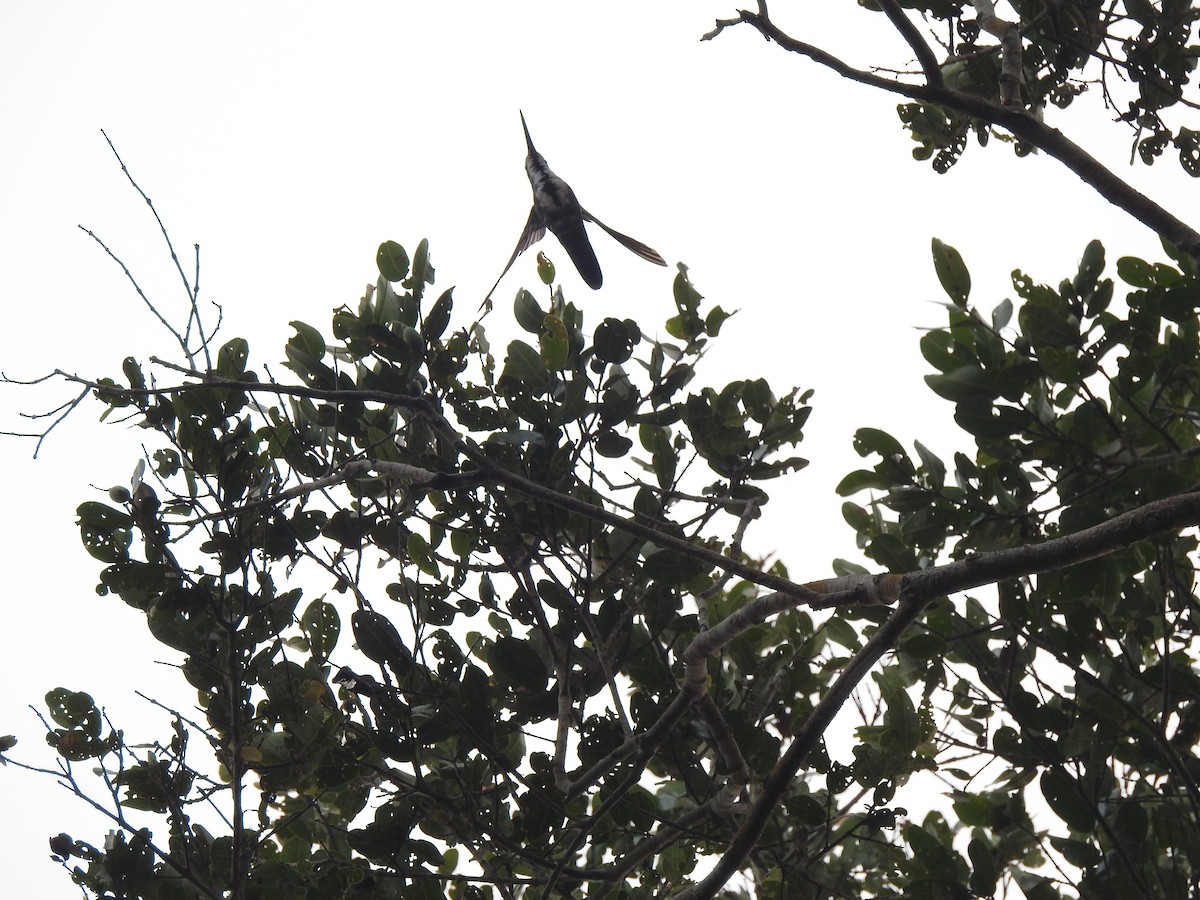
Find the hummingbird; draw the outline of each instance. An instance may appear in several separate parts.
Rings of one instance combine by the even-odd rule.
[[[637,255],[658,265],[667,266],[666,261],[652,248],[607,226],[582,207],[570,186],[550,170],[545,159],[535,148],[522,113],[521,120],[527,146],[525,168],[533,190],[533,205],[515,250],[484,302],[486,304],[497,286],[519,255],[543,237],[547,229],[553,233],[565,250],[586,284],[594,290],[601,287],[603,279],[599,264],[584,227],[584,222],[592,222]]]

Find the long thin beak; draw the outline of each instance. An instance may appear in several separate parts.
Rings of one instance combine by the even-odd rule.
[[[531,138],[523,115],[523,111],[519,111],[521,119],[525,137],[527,144],[527,150],[530,155],[534,155],[537,151],[535,149]]]

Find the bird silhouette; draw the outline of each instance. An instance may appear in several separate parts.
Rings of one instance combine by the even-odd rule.
[[[551,171],[544,158],[535,148],[522,113],[521,120],[527,145],[526,171],[533,189],[533,205],[517,245],[504,269],[484,300],[485,306],[501,280],[521,253],[540,240],[548,229],[558,239],[586,284],[594,290],[601,287],[603,280],[601,269],[584,227],[584,222],[592,222],[637,255],[658,265],[667,266],[666,261],[652,248],[607,226],[582,207],[570,186]]]

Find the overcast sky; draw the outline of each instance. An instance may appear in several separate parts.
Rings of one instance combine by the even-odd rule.
[[[168,337],[144,310],[119,269],[76,225],[90,227],[123,259],[155,302],[178,316],[185,299],[160,234],[99,133],[105,129],[189,261],[193,243],[201,244],[201,299],[223,304],[223,338],[247,336],[255,365],[278,364],[294,318],[328,331],[330,313],[375,281],[375,247],[390,238],[410,249],[427,236],[440,290],[455,284],[457,325],[466,325],[515,244],[530,204],[518,110],[523,109],[538,148],[596,216],[660,250],[672,268],[654,267],[594,233],[606,285],[595,294],[583,285],[552,238],[546,241],[569,298],[585,310],[589,329],[607,315],[632,316],[653,336],[673,311],[670,286],[680,260],[709,302],[738,311],[707,359],[706,384],[763,375],[780,395],[793,385],[817,390],[802,454],[813,464],[777,493],[748,546],[783,557],[798,580],[827,577],[832,557],[857,557],[832,487],[858,462],[849,445],[854,429],[869,424],[948,453],[967,446],[949,424],[951,409],[924,389],[918,330],[945,321],[928,245],[935,235],[961,249],[974,275],[973,300],[986,309],[1013,293],[1006,274],[1017,266],[1050,284],[1070,275],[1087,240],[1102,238],[1110,255],[1160,255],[1155,237],[1108,207],[1049,158],[1016,160],[1005,146],[972,153],[947,177],[913,161],[891,98],[843,82],[741,27],[705,44],[698,38],[737,6],[723,2],[175,3],[0,3],[0,298],[0,371],[29,379],[58,368],[93,376],[118,375],[121,358],[169,351]],[[92,591],[100,566],[82,551],[74,507],[129,477],[141,450],[138,431],[97,424],[98,406],[88,403],[53,433],[35,462],[32,442],[0,438],[7,486],[0,536],[7,562],[5,688],[0,698],[0,733],[17,733],[19,759],[50,766],[32,705],[57,685],[90,690],[135,740],[165,734],[165,722],[132,693],[176,681],[138,614]],[[1,885],[11,895],[72,898],[79,893],[50,861],[46,838],[62,829],[97,843],[109,826],[50,782],[9,769],[0,772]],[[906,64],[908,53],[882,19],[845,0],[807,4],[808,19],[780,14],[779,24],[858,63]],[[1172,161],[1130,171],[1124,134],[1051,111],[1050,119],[1179,214],[1194,208],[1196,187]],[[19,414],[43,412],[72,396],[67,386],[0,388],[0,429],[28,430]],[[537,284],[530,252],[504,278],[488,328],[496,348],[508,341],[504,309],[519,286]]]

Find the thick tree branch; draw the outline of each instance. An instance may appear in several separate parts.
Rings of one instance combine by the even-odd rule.
[[[697,884],[675,895],[675,900],[694,900],[713,897],[738,870],[745,859],[753,850],[767,823],[808,754],[819,742],[836,714],[857,686],[881,657],[893,647],[903,632],[919,614],[924,605],[922,602],[905,600],[866,644],[847,664],[844,670],[793,737],[791,745],[764,781],[739,830],[711,873]]]
[[[948,564],[904,575],[900,584],[900,597],[921,602],[1003,580],[1057,570],[1100,557],[1163,533],[1200,525],[1200,491],[1193,491],[1149,503],[1079,532],[1029,546],[977,554]]]
[[[899,588],[899,605],[892,615],[853,658],[792,739],[791,745],[766,779],[741,828],[714,870],[701,882],[676,896],[677,900],[713,897],[737,870],[756,843],[772,813],[807,756],[856,686],[933,598],[1012,578],[1055,570],[1090,560],[1168,531],[1200,525],[1200,492],[1191,492],[1144,505],[1084,531],[1026,547],[978,554],[959,561],[902,576],[874,576],[887,595]]]
[[[796,40],[777,28],[767,16],[765,3],[760,3],[758,14],[741,9],[737,18],[717,21],[715,28],[701,38],[709,41],[728,27],[743,23],[752,25],[769,41],[773,41],[785,49],[807,57],[852,81],[922,102],[930,103],[971,116],[1001,127],[1060,162],[1111,203],[1129,214],[1194,259],[1200,260],[1200,233],[1125,182],[1062,133],[1015,107],[1008,107],[932,84],[909,84],[857,69],[818,47]]]
[[[944,85],[941,69],[933,52],[925,38],[903,11],[896,0],[876,0],[891,22],[913,51],[925,77],[928,84],[940,87]]]

